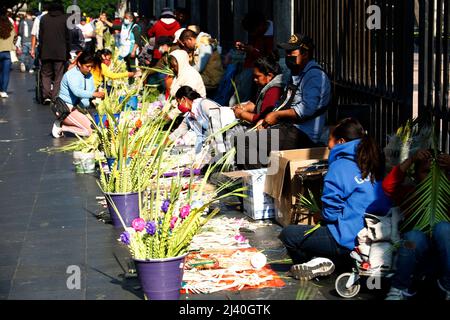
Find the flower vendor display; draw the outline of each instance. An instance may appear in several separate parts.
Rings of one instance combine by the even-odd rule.
[[[117,229],[121,226],[112,205],[117,206],[125,218],[126,225],[130,226],[132,221],[139,216],[142,193],[151,185],[153,177],[157,174],[158,170],[165,170],[166,164],[160,162],[161,154],[168,151],[172,148],[170,144],[166,145],[161,142],[168,140],[169,131],[164,130],[167,121],[161,116],[154,120],[143,123],[140,119],[130,122],[128,112],[123,112],[123,121],[118,121],[109,115],[107,120],[113,123],[106,123],[96,127],[99,134],[103,151],[110,161],[108,169],[100,165],[100,186],[106,197],[113,222]]]
[[[131,228],[126,226],[121,213],[116,207],[117,213],[122,222],[125,232],[120,236],[120,241],[127,246],[135,262],[139,277],[146,297],[151,300],[172,300],[179,299],[185,259],[194,236],[200,231],[202,227],[221,210],[217,208],[208,214],[211,205],[225,198],[232,196],[244,197],[244,188],[233,188],[234,183],[230,182],[223,184],[215,190],[206,192],[206,187],[209,176],[223,163],[219,163],[210,166],[200,184],[192,183],[193,177],[186,189],[181,182],[182,176],[170,178],[171,185],[170,190],[161,190],[159,187],[164,179],[159,176],[155,177],[155,189],[151,190],[146,206],[141,212],[141,216],[133,221]],[[165,153],[160,155],[160,163],[164,162],[164,158],[169,155]]]

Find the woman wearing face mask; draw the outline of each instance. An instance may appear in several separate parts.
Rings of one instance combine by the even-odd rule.
[[[254,68],[254,80],[260,91],[255,105],[252,101],[233,107],[236,118],[247,122],[253,125],[257,124],[259,120],[264,119],[268,113],[272,112],[281,97],[284,85],[280,67],[277,62],[278,59],[274,53],[271,56],[263,57],[256,60]]]
[[[91,123],[89,119],[86,115],[79,111],[77,107],[88,108],[90,104],[90,99],[97,98],[104,99],[105,92],[95,92],[94,80],[91,71],[94,65],[95,57],[88,53],[82,53],[77,60],[77,66],[68,71],[64,76],[61,85],[59,97],[67,106],[70,110],[70,115],[62,121],[58,120],[53,124],[52,134],[54,138],[62,138],[65,132],[69,132],[84,137],[92,135]]]
[[[135,60],[139,53],[139,50],[142,46],[142,42],[140,29],[138,25],[134,23],[134,18],[133,13],[127,12],[124,18],[120,36],[120,41],[121,45],[119,49],[120,55],[125,61],[127,65],[127,70],[131,72],[136,72],[135,64]]]
[[[184,115],[184,119],[180,126],[173,132],[169,139],[174,142],[181,138],[189,132],[192,131],[196,134],[195,150],[197,154],[201,152],[204,144],[209,134],[210,125],[209,112],[210,108],[218,106],[215,102],[208,99],[202,98],[200,94],[188,86],[183,86],[176,92],[176,99],[179,111]]]
[[[116,73],[110,70],[112,56],[112,52],[108,49],[104,49],[97,52],[95,56],[95,64],[91,72],[94,78],[94,84],[96,88],[103,84],[105,80],[112,80],[128,78],[132,78],[136,76],[136,72],[128,72]]]

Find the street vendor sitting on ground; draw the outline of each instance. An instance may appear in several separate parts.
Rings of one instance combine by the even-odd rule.
[[[321,227],[308,236],[313,227],[305,225],[292,225],[287,227],[281,232],[280,237],[294,263],[291,269],[292,276],[301,280],[310,280],[318,277],[332,274],[335,269],[335,264],[342,264],[346,266],[350,261],[350,253],[356,247],[358,234],[364,227],[364,218],[366,213],[381,215],[386,215],[391,208],[391,203],[382,190],[383,162],[380,148],[373,139],[368,136],[359,122],[353,119],[346,119],[339,123],[330,135],[329,144],[330,153],[329,162],[329,170],[325,178],[322,200]]]
[[[281,97],[284,86],[283,79],[281,72],[281,68],[278,63],[278,56],[274,53],[271,55],[263,57],[256,60],[254,68],[254,80],[259,89],[259,94],[256,103],[249,101],[233,107],[236,118],[247,122],[254,126],[267,115],[274,110],[275,107]]]
[[[402,237],[402,241],[397,253],[396,271],[391,283],[391,288],[386,300],[406,300],[414,295],[413,293],[415,280],[427,273],[434,267],[433,273],[437,273],[437,284],[444,293],[446,300],[450,300],[450,223],[446,222],[441,222],[434,227],[431,238],[424,232],[416,230],[411,230],[410,226],[404,233]],[[407,173],[414,165],[415,177],[415,182],[420,183],[426,179],[430,171],[432,158],[432,153],[426,150],[421,150],[400,165],[394,168],[390,174],[386,177],[383,183],[383,188],[386,194],[405,212],[414,201],[405,202],[416,191],[416,186],[405,184]],[[444,154],[437,157],[437,162],[444,172],[450,173],[450,156]],[[446,203],[448,215],[450,218],[450,205]]]
[[[324,129],[327,112],[331,97],[331,88],[329,78],[313,58],[314,46],[312,39],[304,35],[296,34],[290,37],[290,42],[278,45],[286,51],[286,63],[291,72],[292,78],[279,105],[278,110],[267,114],[265,118],[259,122],[260,132],[251,132],[244,135],[238,135],[235,139],[235,145],[239,146],[239,141],[245,141],[245,152],[246,158],[244,164],[240,163],[237,164],[240,169],[255,169],[267,166],[269,156],[271,151],[286,150],[291,150],[316,147],[320,145],[319,141]],[[251,153],[262,152],[266,154],[260,154],[258,163],[247,163]],[[279,135],[279,141],[272,141],[275,129]],[[266,144],[262,147],[258,145],[261,140]],[[274,142],[279,144],[274,146]]]
[[[184,86],[188,86],[196,92],[203,98],[206,98],[206,89],[201,76],[189,63],[189,58],[188,53],[184,50],[175,50],[169,54],[169,61],[170,69],[174,72],[175,76],[172,83],[166,83],[170,92],[170,97],[167,99],[175,98],[179,89]],[[171,119],[176,119],[180,114],[175,103],[173,103],[173,108],[168,113],[168,117]]]
[[[203,146],[207,139],[210,133],[210,127],[209,110],[213,107],[217,107],[217,105],[214,101],[201,97],[199,93],[187,86],[183,86],[176,92],[176,99],[179,111],[184,115],[184,119],[180,126],[170,135],[169,139],[175,143],[180,139],[186,138],[184,136],[190,132],[195,133],[195,139],[194,143],[195,147],[195,151],[198,155],[202,150]]]

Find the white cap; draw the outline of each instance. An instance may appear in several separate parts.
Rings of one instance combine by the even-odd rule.
[[[177,30],[174,35],[175,38],[173,43],[177,43],[178,42],[181,35],[184,30],[186,30],[186,28],[182,28],[178,30]]]

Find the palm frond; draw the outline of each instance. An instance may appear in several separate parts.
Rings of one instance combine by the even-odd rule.
[[[445,173],[440,168],[435,160],[432,165],[431,170],[428,176],[423,182],[419,184],[416,190],[411,196],[406,199],[405,204],[410,204],[405,211],[405,214],[410,217],[404,222],[401,230],[412,229],[430,233],[437,224],[441,222],[450,222],[448,214],[450,199],[450,182]]]

